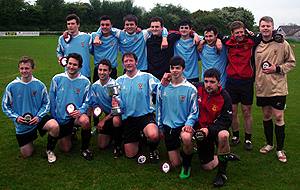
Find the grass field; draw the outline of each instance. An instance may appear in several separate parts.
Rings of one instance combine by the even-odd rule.
[[[174,170],[167,174],[161,172],[158,164],[137,165],[134,161],[123,157],[119,159],[113,159],[110,149],[100,151],[96,147],[95,136],[92,140],[92,148],[95,154],[94,161],[86,161],[80,157],[79,152],[80,144],[75,145],[70,154],[65,154],[56,149],[58,159],[56,163],[50,166],[42,156],[46,145],[46,138],[39,138],[35,143],[36,151],[33,157],[25,160],[20,157],[13,124],[1,111],[0,116],[0,190],[21,189],[123,189],[212,189],[211,182],[217,171],[206,172],[201,169],[196,154],[193,159],[192,177],[186,181],[178,178],[179,170]],[[299,117],[300,109],[299,91],[300,77],[300,72],[297,68],[288,75],[289,81],[289,95],[287,99],[287,108],[285,113],[286,129],[286,139],[285,148],[288,158],[288,163],[284,164],[278,161],[274,151],[267,155],[261,155],[258,150],[264,143],[261,110],[254,105],[253,110],[254,121],[253,126],[253,138],[254,148],[250,153],[244,150],[241,144],[231,150],[240,155],[242,161],[229,163],[227,184],[221,189],[258,189],[295,190],[300,189],[300,153],[299,149],[300,141],[300,121]],[[50,81],[54,74],[62,72],[62,68],[57,64],[55,50],[58,36],[43,36],[41,37],[22,37],[0,38],[0,82],[1,100],[6,85],[18,76],[17,62],[21,55],[28,55],[34,58],[36,62],[35,76],[41,80],[49,87]],[[300,44],[293,43],[296,59],[300,61]],[[166,154],[163,142],[160,146],[162,160],[166,160]]]

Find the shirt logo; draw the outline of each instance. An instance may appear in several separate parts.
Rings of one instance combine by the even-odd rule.
[[[81,42],[81,46],[84,47],[84,42]]]
[[[33,91],[32,94],[32,96],[36,96],[37,92],[38,91]]]
[[[80,91],[82,91],[78,88],[76,88],[76,93],[79,94],[80,94]]]
[[[141,90],[143,88],[143,84],[142,83],[138,83],[138,88]]]
[[[212,111],[215,112],[217,111],[217,105],[213,104],[212,107]]]
[[[184,102],[186,98],[186,96],[182,95],[180,97],[179,95],[180,101],[180,102]]]

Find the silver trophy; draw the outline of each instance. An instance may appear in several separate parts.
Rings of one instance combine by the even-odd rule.
[[[28,123],[33,119],[33,115],[30,113],[26,113],[22,116],[24,119],[26,124],[27,123]]]
[[[94,107],[93,112],[95,117],[99,117],[101,115],[102,111],[102,110],[99,105],[98,105]]]
[[[62,59],[61,57],[59,61],[61,66],[64,67],[67,65],[67,58],[66,57],[62,57]]]
[[[111,98],[116,98],[120,93],[120,86],[116,84],[112,84],[107,86],[109,96],[113,97]],[[113,116],[120,115],[121,115],[121,111],[122,112],[120,107],[118,106],[120,105],[112,107],[111,112],[111,113]]]
[[[162,164],[161,169],[164,173],[168,173],[169,172],[171,168],[169,163],[167,162],[166,162]]]
[[[75,112],[76,108],[75,104],[71,103],[70,103],[66,105],[66,112],[69,114],[71,114],[74,110]]]

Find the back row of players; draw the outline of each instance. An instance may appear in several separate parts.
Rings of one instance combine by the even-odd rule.
[[[59,44],[57,49],[59,60],[67,55],[66,72],[54,76],[51,83],[49,100],[45,85],[31,75],[34,65],[32,58],[24,57],[19,61],[19,69],[21,76],[8,85],[3,98],[2,109],[16,124],[16,135],[23,157],[29,157],[33,151],[32,141],[37,138],[37,129],[42,136],[48,131],[47,155],[49,162],[56,162],[56,157],[53,151],[57,141],[63,151],[68,152],[72,145],[71,136],[74,124],[81,126],[81,155],[88,160],[92,160],[92,153],[89,149],[91,134],[89,108],[101,107],[105,115],[96,125],[99,131],[98,145],[101,149],[108,145],[112,136],[114,140],[114,154],[117,158],[122,150],[121,144],[123,139],[125,155],[130,158],[136,157],[139,152],[139,144],[142,131],[146,138],[149,149],[149,159],[156,162],[159,158],[157,148],[160,138],[164,138],[172,168],[182,164],[180,178],[189,178],[193,148],[192,136],[196,134],[199,156],[204,169],[210,170],[218,166],[219,170],[214,181],[214,186],[222,186],[225,182],[227,161],[237,159],[230,151],[228,129],[232,124],[233,132],[233,143],[239,143],[237,107],[241,101],[245,122],[245,149],[252,150],[251,133],[252,119],[251,115],[254,75],[252,51],[255,50],[257,104],[263,108],[263,121],[267,143],[259,152],[267,153],[273,149],[273,128],[272,115],[275,116],[275,131],[277,142],[277,156],[282,163],[287,161],[283,148],[284,140],[284,126],[283,113],[287,91],[286,73],[295,66],[295,59],[292,50],[287,42],[281,39],[273,38],[273,21],[271,17],[263,17],[259,22],[261,35],[254,37],[246,36],[244,24],[237,20],[231,24],[232,37],[223,39],[223,46],[217,38],[217,30],[213,27],[209,27],[204,30],[205,42],[201,42],[197,49],[197,34],[191,32],[191,23],[185,20],[179,24],[179,33],[174,32],[168,35],[161,19],[157,17],[150,19],[150,32],[146,30],[137,33],[137,18],[131,14],[124,18],[125,31],[112,29],[109,17],[105,16],[101,17],[99,30],[90,36],[79,31],[79,18],[75,15],[69,15],[67,19],[68,35],[59,37]],[[125,73],[115,81],[118,47],[123,54],[122,61]],[[90,78],[89,59],[90,51],[95,57],[94,82],[92,86],[86,77]],[[107,86],[119,84],[121,89],[118,97],[113,98],[107,94]],[[202,61],[202,78],[205,83],[199,83],[198,56]],[[111,115],[111,107],[121,107],[122,115]],[[214,144],[217,139],[218,155],[214,156]],[[156,98],[156,111],[153,105],[152,96]],[[183,146],[181,154],[179,150],[182,142]],[[230,96],[223,90],[225,86]],[[46,114],[50,111],[51,117]]]

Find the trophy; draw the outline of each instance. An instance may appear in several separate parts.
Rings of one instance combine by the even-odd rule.
[[[101,115],[102,111],[99,105],[98,105],[94,107],[93,112],[95,117],[99,117]]]
[[[161,169],[164,173],[168,173],[169,172],[171,168],[169,163],[167,162],[166,162],[162,164]]]
[[[263,62],[261,66],[263,70],[268,69],[270,66],[271,68],[271,63],[268,62],[268,61],[264,61],[266,62]]]
[[[71,103],[70,103],[66,105],[66,112],[69,114],[76,110],[76,108],[75,104]]]
[[[109,96],[113,97],[111,98],[115,98],[119,95],[120,91],[120,86],[116,84],[112,84],[107,86]],[[111,112],[113,116],[120,115],[121,115],[121,108],[118,106],[114,106],[113,108],[112,106]]]
[[[61,57],[59,61],[61,66],[64,67],[67,65],[67,58],[66,57],[62,57],[62,59]]]
[[[26,113],[22,116],[27,124],[28,123],[31,122],[29,121],[33,119],[33,115],[30,113]]]

